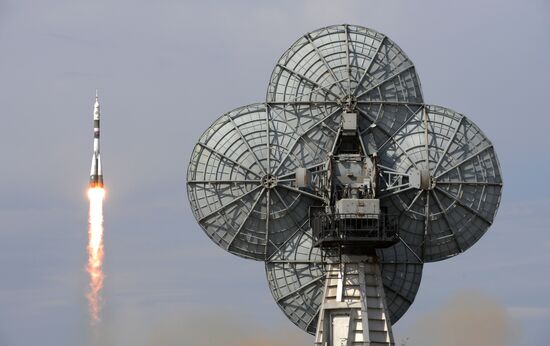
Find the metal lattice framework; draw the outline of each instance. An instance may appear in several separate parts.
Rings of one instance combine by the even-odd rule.
[[[321,177],[327,174],[325,165],[334,148],[343,112],[352,109],[359,114],[360,137],[367,151],[379,156],[381,204],[389,213],[399,215],[400,242],[391,248],[378,250],[391,320],[394,324],[412,304],[420,283],[423,263],[441,260],[465,251],[479,239],[493,222],[500,200],[502,181],[497,157],[490,142],[473,122],[462,115],[446,108],[424,104],[419,80],[413,64],[399,47],[387,37],[373,30],[358,26],[338,25],[317,30],[301,37],[279,59],[271,75],[265,103],[254,104],[236,109],[220,117],[200,138],[192,153],[188,173],[188,193],[193,213],[208,236],[223,249],[242,257],[265,261],[268,281],[275,300],[292,322],[310,333],[314,333],[324,284],[321,250],[313,247],[308,208],[326,203],[321,190],[308,191],[295,187],[296,168],[304,167]]]

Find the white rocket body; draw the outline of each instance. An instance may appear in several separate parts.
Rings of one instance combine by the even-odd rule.
[[[93,122],[94,131],[92,164],[91,165],[90,179],[89,186],[92,187],[103,187],[103,177],[101,164],[100,151],[100,107],[97,92],[96,90],[96,96],[94,105]]]

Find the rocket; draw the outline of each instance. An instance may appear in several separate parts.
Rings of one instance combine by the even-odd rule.
[[[91,168],[89,186],[90,188],[99,187],[103,187],[103,178],[101,162],[100,153],[100,108],[97,89],[95,99],[93,117],[93,152]]]

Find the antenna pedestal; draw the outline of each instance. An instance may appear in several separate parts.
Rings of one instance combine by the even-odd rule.
[[[325,289],[318,322],[315,339],[315,346],[350,346],[354,345],[371,346],[395,346],[381,275],[380,266],[376,257],[368,257],[354,258],[354,256],[346,256],[341,263],[327,265]]]

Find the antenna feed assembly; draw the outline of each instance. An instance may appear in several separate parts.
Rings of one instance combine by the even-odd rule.
[[[310,225],[312,229],[314,240],[314,246],[320,248],[323,255],[323,262],[330,263],[337,263],[342,261],[342,255],[375,255],[375,249],[389,247],[399,242],[398,231],[398,215],[389,215],[378,199],[379,170],[376,153],[368,153],[361,140],[357,119],[357,113],[344,110],[334,150],[329,156],[330,164],[330,171],[326,173],[331,178],[330,187],[326,192],[329,203],[321,207],[310,207]]]

